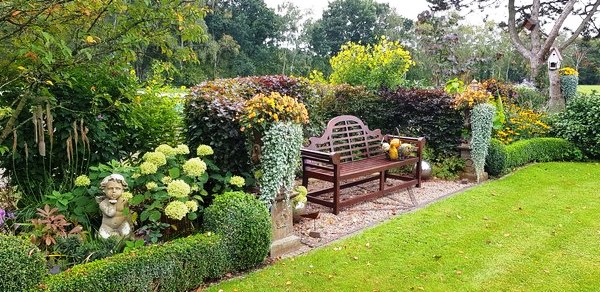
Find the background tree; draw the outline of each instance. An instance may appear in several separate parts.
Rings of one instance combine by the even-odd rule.
[[[281,31],[282,20],[272,9],[268,8],[263,0],[230,0],[222,1],[212,0],[207,3],[213,12],[207,14],[206,21],[208,31],[215,40],[220,40],[225,35],[230,35],[238,45],[240,49],[229,71],[224,71],[219,77],[247,76],[252,75],[261,75],[264,71],[273,72],[270,67],[272,63],[266,60],[274,58],[273,54],[275,46],[274,44]]]
[[[507,26],[513,45],[520,54],[529,61],[531,80],[536,80],[551,48],[556,47],[560,52],[574,42],[577,37],[582,33],[589,35],[597,32],[596,27],[593,22],[593,16],[597,14],[600,0],[579,1],[575,0],[557,0],[547,1],[535,0],[527,1],[525,5],[516,6],[514,0],[509,0],[507,4],[508,14]],[[480,0],[474,1],[462,0],[428,0],[434,10],[446,10],[452,7],[459,9],[472,5],[476,5],[483,10],[493,4],[498,4],[498,0]],[[564,109],[565,102],[560,93],[558,73],[550,70],[549,74],[550,90],[549,110],[554,111]],[[569,15],[576,15],[582,18],[579,24],[565,41],[560,43],[555,42]],[[533,25],[529,34],[520,34],[519,30],[526,19]]]
[[[322,18],[314,22],[307,33],[309,34],[309,43],[313,51],[319,55],[324,56],[333,56],[339,51],[342,45],[350,41],[355,43],[370,44],[375,43],[379,37],[392,29],[388,20],[398,18],[395,10],[391,9],[388,4],[376,2],[372,0],[337,0],[329,3],[328,7],[323,11]],[[404,23],[399,23],[396,20],[395,24],[402,27]]]

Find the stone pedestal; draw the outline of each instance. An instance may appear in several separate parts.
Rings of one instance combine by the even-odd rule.
[[[272,207],[272,224],[273,240],[271,247],[270,256],[273,258],[279,257],[287,253],[291,252],[300,248],[301,246],[300,238],[293,233],[293,212],[291,204],[291,200],[286,201],[284,197],[278,197],[275,201]]]
[[[458,148],[460,152],[460,157],[466,161],[464,171],[458,174],[461,179],[466,179],[472,182],[477,183],[477,176],[471,156],[471,148],[470,144],[466,143],[462,143]],[[488,177],[487,172],[483,172],[482,176],[480,178],[479,182],[487,181]]]

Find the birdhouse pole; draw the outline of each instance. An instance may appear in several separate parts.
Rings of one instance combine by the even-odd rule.
[[[565,101],[562,95],[560,88],[560,80],[559,71],[561,64],[562,58],[558,49],[554,47],[552,47],[549,52],[547,63],[548,63],[549,88],[549,92],[550,98],[548,104],[548,110],[553,113],[561,111],[565,108]]]

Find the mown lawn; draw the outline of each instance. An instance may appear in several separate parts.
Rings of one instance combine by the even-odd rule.
[[[578,85],[577,90],[578,92],[587,94],[592,93],[593,90],[598,91],[596,92],[600,93],[600,85]]]
[[[209,291],[418,291],[596,291],[600,285],[600,163],[545,163],[528,166],[500,180],[489,182],[409,214],[404,214],[390,221],[352,237],[298,257],[280,261],[273,265],[247,275],[209,287]]]

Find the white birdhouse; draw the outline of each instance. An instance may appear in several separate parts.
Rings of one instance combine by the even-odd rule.
[[[558,70],[561,66],[561,62],[562,58],[558,49],[554,47],[553,46],[550,50],[549,56],[547,61],[548,63],[548,70]]]

